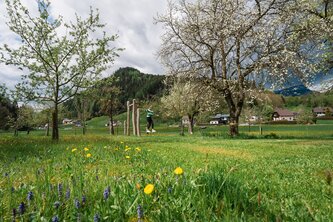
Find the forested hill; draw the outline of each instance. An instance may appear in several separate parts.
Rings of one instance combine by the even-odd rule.
[[[122,104],[125,104],[127,100],[137,99],[138,100],[149,100],[153,98],[159,97],[162,95],[164,88],[163,80],[164,80],[166,76],[160,75],[145,74],[134,68],[127,67],[125,68],[121,68],[116,71],[111,77],[117,79],[114,84],[121,89],[122,92],[119,99]]]
[[[114,113],[120,113],[126,111],[126,102],[135,99],[139,102],[144,102],[159,98],[163,95],[163,91],[165,87],[163,82],[166,76],[161,75],[145,74],[134,68],[128,67],[118,69],[115,73],[108,77],[100,81],[98,87],[101,87],[102,85],[107,86],[110,88],[115,87],[121,91],[117,96],[117,102],[113,101],[114,103],[113,105]],[[89,117],[97,116],[105,114],[102,110],[100,101],[103,101],[102,94],[98,92],[92,96],[93,101],[91,102],[93,106],[91,110],[86,112],[90,112]],[[73,118],[79,116],[76,106],[75,108],[76,101],[75,103],[76,97],[71,100],[66,102],[64,105],[66,110],[66,116]]]

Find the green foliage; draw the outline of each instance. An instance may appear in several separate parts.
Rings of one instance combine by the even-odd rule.
[[[17,106],[16,102],[12,101],[11,100],[9,97],[6,86],[4,85],[0,85],[0,130],[8,130],[11,126],[12,121],[17,117]]]
[[[52,102],[54,107],[53,120],[53,129],[52,138],[56,140],[59,138],[58,129],[58,105],[61,104],[75,96],[82,89],[91,86],[100,76],[101,72],[107,69],[113,61],[120,49],[110,46],[119,36],[115,35],[108,36],[102,29],[106,26],[100,22],[98,13],[91,9],[87,19],[83,19],[76,15],[76,21],[67,24],[63,22],[61,17],[55,18],[49,14],[50,1],[38,1],[39,16],[33,18],[26,6],[23,6],[20,0],[11,1],[5,0],[8,17],[7,25],[17,36],[21,41],[18,48],[14,48],[6,44],[0,48],[0,61],[8,65],[13,65],[22,70],[26,69],[30,72],[22,77],[23,81],[17,85],[17,92],[22,98],[26,98],[40,102]],[[62,36],[58,30],[63,28],[67,31]]]
[[[73,221],[79,218],[83,221],[93,221],[94,215],[99,214],[101,221],[138,221],[137,208],[139,204],[143,210],[145,221],[278,221],[328,221],[333,215],[329,197],[332,193],[331,174],[332,140],[303,140],[267,139],[259,140],[216,138],[165,136],[156,134],[156,136],[130,137],[113,137],[112,141],[108,136],[99,135],[79,136],[65,136],[56,144],[39,136],[23,136],[19,139],[5,136],[0,138],[0,220],[9,221],[13,219],[12,209],[17,209],[21,202],[25,202],[26,210],[23,215],[17,214],[16,219],[24,221],[37,220],[50,221],[56,214],[60,220]],[[143,188],[148,184],[154,184],[153,194],[145,194]],[[176,167],[181,167],[185,172],[181,175],[175,175],[174,171]],[[33,198],[28,202],[28,194],[31,190]],[[276,134],[270,133],[267,137],[275,138]],[[76,209],[75,200],[80,203],[80,207]],[[65,195],[69,189],[70,195]],[[109,195],[105,199],[106,191]]]
[[[285,106],[288,107],[292,107],[300,105],[304,105],[304,106],[312,108],[317,107],[333,107],[333,94],[332,92],[322,93],[314,92],[314,93],[307,95],[295,97],[284,97],[285,101]]]
[[[165,76],[157,75],[145,74],[133,68],[128,67],[126,68],[121,68],[112,75],[111,76],[101,80],[88,90],[91,92],[89,97],[93,100],[94,105],[92,108],[90,115],[94,117],[102,115],[109,115],[110,107],[105,103],[108,101],[112,103],[112,113],[115,114],[126,112],[126,102],[135,99],[139,102],[141,107],[146,106],[146,103],[150,103],[159,99],[162,95],[165,87],[163,83]],[[74,100],[70,100],[64,104],[68,112],[75,118],[78,114],[74,105]]]
[[[126,101],[131,101],[129,100],[135,99],[139,101],[150,101],[161,96],[165,87],[163,83],[165,76],[161,75],[143,74],[138,70],[134,68],[127,67],[125,68],[121,68],[114,73],[111,77],[117,79],[115,86],[120,88],[122,92],[118,98],[120,103],[123,105],[121,110],[126,111]]]

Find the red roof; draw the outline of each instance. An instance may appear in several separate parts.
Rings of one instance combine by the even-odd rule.
[[[285,117],[291,116],[295,116],[297,113],[284,109],[283,109],[278,108],[273,111],[278,114],[280,116],[287,116]]]
[[[314,113],[325,113],[325,112],[328,108],[330,112],[333,112],[333,109],[330,107],[315,107],[313,110]]]

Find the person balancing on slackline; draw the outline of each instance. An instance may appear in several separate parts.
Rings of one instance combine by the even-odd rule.
[[[146,133],[150,133],[150,132],[154,133],[157,131],[155,130],[154,129],[154,123],[152,117],[154,114],[154,113],[151,109],[151,107],[150,107],[146,110],[147,116],[146,114],[147,120],[147,121]],[[151,127],[151,132],[150,130]]]

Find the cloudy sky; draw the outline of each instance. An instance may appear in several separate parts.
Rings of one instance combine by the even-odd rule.
[[[110,34],[118,34],[119,36],[116,42],[116,46],[124,48],[126,50],[120,53],[120,57],[116,59],[112,69],[103,74],[109,75],[119,68],[128,66],[136,68],[145,73],[158,74],[163,74],[164,70],[157,60],[156,55],[159,46],[161,42],[160,37],[162,33],[162,29],[160,25],[154,24],[154,18],[158,14],[164,13],[167,5],[167,0],[74,0],[51,0],[51,14],[55,17],[62,15],[65,21],[75,21],[75,13],[85,18],[91,7],[99,9],[101,21],[107,24],[106,30],[110,31]],[[19,44],[16,37],[8,28],[6,24],[7,16],[4,1],[0,0],[0,44],[3,45],[5,43],[12,46]],[[4,83],[11,89],[19,80],[22,72],[16,68],[0,64],[0,84]],[[21,0],[24,5],[27,6],[32,14],[37,12],[37,0]]]

